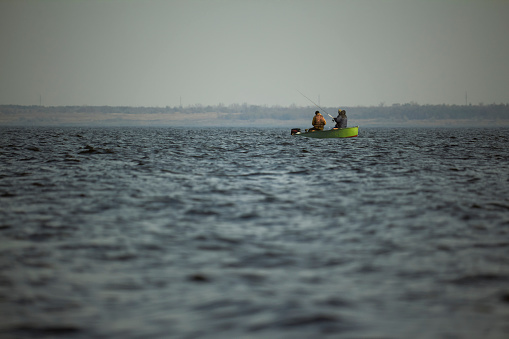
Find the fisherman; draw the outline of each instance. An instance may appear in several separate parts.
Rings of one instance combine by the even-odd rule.
[[[337,123],[336,124],[334,128],[346,128],[347,126],[347,120],[346,111],[344,110],[338,109],[338,116],[332,120]]]
[[[326,122],[325,118],[321,115],[319,111],[316,111],[312,121],[313,128],[311,128],[307,131],[319,131],[323,130],[326,123]]]

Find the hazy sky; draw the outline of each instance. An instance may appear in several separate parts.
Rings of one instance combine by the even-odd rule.
[[[509,103],[509,0],[293,0],[240,0],[194,1],[143,0],[136,1],[0,0],[0,104],[38,105],[41,95],[43,105],[94,105],[173,106],[198,104],[208,105],[237,103],[306,106],[310,104],[297,90],[324,106],[356,106],[416,102],[420,104],[465,104],[465,92],[470,103]]]

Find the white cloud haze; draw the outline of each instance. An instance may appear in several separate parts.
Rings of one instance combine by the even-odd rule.
[[[41,95],[43,105],[93,105],[172,106],[192,104],[245,103],[263,105],[310,105],[295,89],[324,105],[333,106],[371,105],[413,102],[421,104],[464,104],[466,92],[470,103],[509,103],[509,1],[479,0],[475,1],[367,0],[330,1],[320,0],[284,1],[267,0],[169,1],[127,1],[2,0],[0,4],[0,104],[38,105]]]

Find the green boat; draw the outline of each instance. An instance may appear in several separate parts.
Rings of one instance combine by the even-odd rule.
[[[329,130],[318,131],[304,132],[300,132],[300,129],[292,129],[291,134],[297,136],[302,136],[314,138],[341,138],[358,137],[358,126],[354,127],[340,128],[336,128]]]

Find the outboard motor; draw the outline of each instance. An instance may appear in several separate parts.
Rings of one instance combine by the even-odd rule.
[[[301,130],[300,128],[295,128],[291,129],[291,135],[300,134]]]

